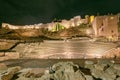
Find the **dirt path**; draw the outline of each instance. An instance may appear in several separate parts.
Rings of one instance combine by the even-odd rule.
[[[84,66],[84,61],[88,60],[86,59],[15,59],[17,60],[13,60],[1,61],[4,63],[9,67],[16,66],[20,66],[24,68],[39,68],[37,67],[41,68],[44,68],[49,67],[56,63],[61,62],[65,62],[70,61],[81,66]],[[120,63],[120,59],[117,59],[113,61],[115,61],[115,63]],[[92,61],[96,61],[95,62],[99,60],[100,59],[92,59]],[[113,60],[114,59],[109,59],[109,60]]]

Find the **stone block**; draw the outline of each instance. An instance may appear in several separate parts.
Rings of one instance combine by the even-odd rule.
[[[6,64],[2,63],[0,63],[0,70],[6,70],[7,68]]]
[[[1,74],[1,80],[11,80],[16,73],[21,70],[21,67],[17,66],[15,67],[9,68],[6,72]]]
[[[4,57],[0,57],[0,61],[8,60],[9,58],[10,57],[2,56]]]
[[[113,67],[114,69],[119,70],[120,70],[120,64],[115,64]]]
[[[38,78],[36,77],[42,77],[40,76],[44,75],[45,71],[45,68],[33,68],[24,76],[28,77],[32,77],[30,76]]]
[[[16,59],[20,58],[20,54],[17,52],[6,52],[5,55],[7,57],[9,57],[9,59]]]
[[[0,52],[0,57],[6,56],[5,55],[5,53],[4,52]]]
[[[95,63],[92,61],[85,61],[85,64],[88,64],[91,65],[89,64],[93,65]]]
[[[85,75],[86,80],[94,80],[92,76],[89,75]]]
[[[119,77],[115,80],[120,80],[120,77]]]

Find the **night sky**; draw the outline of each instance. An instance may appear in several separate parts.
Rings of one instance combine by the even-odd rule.
[[[69,19],[77,15],[81,15],[82,17],[87,14],[90,15],[96,15],[98,12],[101,16],[102,15],[106,14],[111,13],[115,14],[120,12],[120,0],[0,0],[0,23],[5,22],[12,24],[20,24],[18,25],[31,24],[44,23],[51,22],[52,20],[56,18],[59,19]]]

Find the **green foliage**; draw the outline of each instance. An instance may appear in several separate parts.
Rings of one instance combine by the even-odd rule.
[[[58,23],[56,23],[56,25],[53,29],[53,31],[59,31],[64,29],[66,28],[62,25]]]

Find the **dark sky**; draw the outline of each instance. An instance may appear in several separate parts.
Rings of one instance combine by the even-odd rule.
[[[120,0],[0,0],[0,23],[3,22],[7,22],[11,24],[28,24],[43,23],[51,22],[54,18],[61,19],[69,19],[74,16],[79,15],[83,16],[87,14],[92,15],[92,14],[95,15],[98,13],[102,15],[105,14],[111,13],[115,14],[120,12]]]

